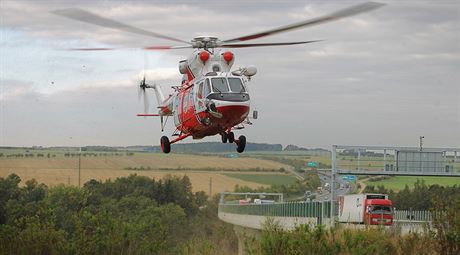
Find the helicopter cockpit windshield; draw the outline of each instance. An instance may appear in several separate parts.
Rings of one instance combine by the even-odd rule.
[[[197,100],[211,99],[225,101],[241,102],[249,100],[249,95],[243,81],[240,77],[230,76],[231,77],[223,76],[214,77],[206,77],[205,79],[197,83],[196,96]]]
[[[212,84],[212,91],[220,93],[229,92],[228,84],[227,79],[223,77],[218,77],[220,78],[211,78]]]
[[[215,93],[242,93],[246,92],[246,90],[240,77],[217,77],[215,78],[210,78],[212,85],[212,92]]]
[[[237,92],[239,93],[246,92],[246,91],[240,78],[228,78],[229,85],[232,92]]]

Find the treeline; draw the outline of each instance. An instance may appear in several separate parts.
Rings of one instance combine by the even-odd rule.
[[[77,156],[86,157],[96,157],[101,156],[99,157],[117,156],[115,157],[124,156],[133,156],[134,154],[133,152],[117,153],[105,153],[85,152],[81,153],[75,152],[67,152],[62,155],[65,157],[79,157]],[[0,158],[35,158],[33,157],[40,158],[55,158],[57,155],[53,153],[20,153],[8,154],[0,153]]]
[[[177,153],[226,153],[224,152],[232,153],[236,153],[235,148],[235,144],[224,143],[218,142],[201,142],[199,143],[179,143],[174,145],[174,152]],[[246,146],[245,151],[282,151],[282,144],[252,143],[247,142]],[[119,150],[141,151],[156,152],[161,152],[161,146],[144,146],[136,145],[138,146],[116,147]]]
[[[99,157],[117,156],[115,157],[124,156],[133,156],[134,154],[133,152],[129,152],[121,153],[123,152],[105,153],[86,152],[80,153],[76,152],[69,153],[71,152],[63,153],[64,157],[76,157],[80,156],[85,157],[96,157],[101,156]]]
[[[174,145],[174,152],[181,153],[210,153],[223,152],[236,153],[236,149],[235,144],[224,143],[218,142],[204,142],[200,143],[193,143],[181,144],[179,143]],[[245,151],[282,151],[282,144],[250,143],[247,143],[246,146]],[[161,151],[161,148],[158,146],[154,146],[154,151]]]
[[[235,144],[216,142],[203,142],[201,143],[184,143],[186,144],[179,143],[174,145],[174,153],[226,153],[224,152],[232,153],[236,153]],[[116,147],[104,146],[87,146],[81,147],[82,152],[82,156],[86,151],[88,156],[114,155],[116,154],[123,155],[123,151],[127,154],[131,153],[134,151],[161,152],[161,146],[142,146],[137,146]],[[47,148],[43,147],[34,147],[30,148],[20,147],[0,147],[0,149],[22,149],[27,150],[26,154],[31,154],[33,150],[39,151],[44,150],[62,151],[69,155],[78,155],[78,151],[80,147],[51,147]],[[247,142],[245,151],[282,151],[283,148],[281,144],[251,143]],[[106,152],[102,154],[93,152]],[[19,153],[20,155],[24,155],[24,153]],[[42,154],[44,152],[36,152]]]
[[[8,154],[0,153],[0,158],[4,158],[2,157],[9,158],[31,158],[35,157],[40,158],[52,158],[56,157],[56,154],[46,153],[35,153],[37,154],[31,153],[20,153]]]
[[[94,180],[87,182],[83,188],[59,186],[50,188],[33,180],[26,181],[23,187],[19,187],[20,179],[17,175],[13,174],[5,178],[0,178],[0,254],[233,254],[236,249],[236,238],[231,226],[218,220],[217,215],[217,198],[209,200],[203,192],[193,192],[189,178],[169,176],[159,180],[133,175],[111,181],[102,182]]]
[[[441,186],[437,184],[427,186],[423,180],[417,180],[412,189],[407,184],[404,189],[397,192],[379,185],[379,186],[368,185],[365,189],[364,193],[381,193],[388,194],[393,203],[393,206],[397,208],[397,210],[430,210],[435,206],[435,202],[440,199],[450,201],[460,198],[460,185],[456,185],[448,187]]]
[[[280,167],[282,168],[274,169],[267,169],[258,167],[254,168],[248,168],[244,169],[238,168],[218,168],[207,167],[203,168],[199,168],[200,171],[205,171],[214,172],[218,171],[233,172],[263,172],[265,173],[270,172],[285,173],[287,169]],[[187,167],[183,167],[181,166],[173,168],[157,168],[149,166],[144,166],[140,165],[142,166],[135,166],[125,167],[124,170],[153,170],[151,169],[166,171],[185,171],[193,169],[194,168]]]
[[[315,152],[319,154],[327,154],[331,153],[331,152],[325,149],[321,148],[314,148],[310,149],[306,148],[291,144],[289,144],[282,150],[287,151],[306,151]]]

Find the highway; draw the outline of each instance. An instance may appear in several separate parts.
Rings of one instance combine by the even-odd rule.
[[[316,196],[314,197],[316,198],[311,201],[319,201],[330,200],[331,196],[330,189],[326,189],[325,186],[326,183],[329,183],[329,188],[331,183],[331,178],[330,173],[326,174],[322,172],[319,172],[318,174],[321,180],[322,185],[323,189],[321,193],[318,193],[315,191],[311,193]],[[336,183],[335,196],[342,195],[344,195],[352,192],[353,190],[353,185],[347,181],[343,180],[341,176],[337,175],[335,182]]]

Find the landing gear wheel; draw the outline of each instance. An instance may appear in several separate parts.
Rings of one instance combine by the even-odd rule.
[[[167,154],[168,153],[171,151],[171,145],[169,140],[168,137],[164,136],[162,136],[160,140],[161,146],[162,151]]]
[[[235,138],[233,131],[232,133],[231,131],[228,135],[228,141],[229,143],[233,143],[235,141],[234,137]]]
[[[222,132],[221,134],[221,138],[223,143],[227,143],[228,137],[227,133],[226,132]]]
[[[242,135],[242,136],[239,137],[237,143],[236,141],[237,145],[237,151],[238,153],[242,153],[244,151],[246,144],[246,137]]]

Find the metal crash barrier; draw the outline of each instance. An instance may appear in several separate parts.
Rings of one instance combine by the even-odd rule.
[[[330,218],[330,213],[331,211],[330,206],[331,204],[329,200],[325,202],[286,202],[282,203],[262,204],[248,204],[244,205],[234,204],[219,204],[219,211],[222,212],[236,214],[252,215],[265,216],[288,217],[307,217]]]

